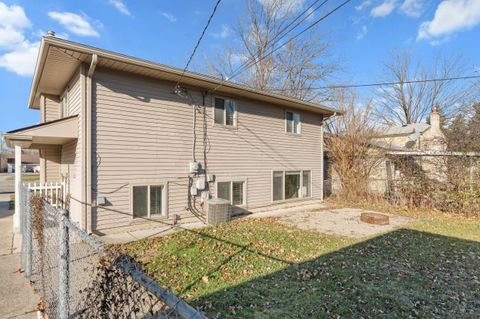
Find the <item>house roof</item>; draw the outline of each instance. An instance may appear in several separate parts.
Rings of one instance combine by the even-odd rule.
[[[411,135],[415,133],[420,133],[420,134],[427,130],[430,126],[429,124],[423,123],[413,123],[411,124],[404,125],[398,126],[392,126],[386,129],[386,130],[383,134],[383,136],[394,136]]]
[[[97,66],[136,74],[174,82],[178,81],[183,71],[182,69],[172,67],[94,47],[46,35],[42,40],[33,79],[28,103],[29,107],[38,109],[40,105],[40,94],[60,95],[69,81],[82,63],[91,63],[95,54],[97,58]],[[210,76],[188,71],[182,77],[182,86],[210,90],[215,90],[215,92],[248,98],[287,107],[307,110],[329,116],[343,113],[332,108],[314,103],[274,93],[262,91],[230,81],[226,81]]]

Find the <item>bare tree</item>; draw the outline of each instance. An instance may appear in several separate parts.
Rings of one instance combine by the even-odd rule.
[[[380,149],[372,147],[371,143],[371,139],[377,135],[373,118],[373,109],[371,101],[360,103],[356,94],[352,91],[338,90],[335,98],[336,108],[344,112],[343,116],[338,116],[327,122],[326,128],[327,132],[325,139],[325,144],[331,164],[334,175],[338,178],[341,188],[341,194],[344,199],[351,200],[364,199],[369,195],[368,188],[369,178],[373,170],[383,158],[383,154]]]
[[[314,29],[301,37],[288,41],[284,47],[278,48],[303,27],[290,31],[287,36],[282,37],[292,27],[291,23],[301,11],[298,5],[299,1],[277,0],[249,0],[247,4],[247,14],[241,17],[236,28],[234,29],[239,41],[237,48],[229,48],[218,55],[214,62],[208,61],[210,72],[225,79],[231,76],[242,63],[249,64],[242,73],[238,74],[235,80],[265,91],[272,91],[307,100],[321,100],[323,92],[311,89],[338,69],[337,65],[331,62],[329,51],[331,43],[321,38]],[[304,17],[311,13],[305,13]]]
[[[382,86],[377,92],[377,115],[384,124],[408,124],[420,122],[426,120],[427,116],[434,107],[439,107],[443,116],[449,119],[454,110],[469,103],[470,94],[468,88],[472,85],[467,82],[451,80],[443,81],[422,81],[426,80],[451,78],[465,75],[466,71],[459,58],[445,58],[435,57],[432,65],[428,66],[413,58],[411,52],[405,51],[395,53],[392,60],[384,65],[385,81],[399,83],[395,85]],[[413,84],[409,81],[418,81]]]

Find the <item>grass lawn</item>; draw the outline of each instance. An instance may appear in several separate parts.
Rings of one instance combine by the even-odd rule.
[[[195,306],[201,307],[209,317],[301,318],[312,317],[320,318],[383,317],[421,317],[474,318],[480,313],[480,219],[443,216],[436,217],[428,216],[405,228],[362,241],[322,234],[277,224],[274,219],[242,220],[203,229],[176,233],[165,237],[147,239],[124,245],[128,253],[141,262],[150,274],[165,286],[169,286]]]
[[[29,174],[22,174],[22,182],[26,183],[31,182],[31,183],[36,182],[37,182],[41,179],[40,178],[39,174],[33,173]],[[6,179],[10,181],[13,180],[15,180],[15,176],[13,174],[12,176],[8,176]]]

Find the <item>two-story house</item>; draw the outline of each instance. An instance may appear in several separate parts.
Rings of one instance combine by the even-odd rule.
[[[62,182],[71,218],[88,230],[92,231],[130,225],[136,221],[158,219],[167,222],[194,222],[202,213],[206,199],[216,197],[228,199],[232,206],[247,210],[280,202],[310,198],[323,199],[323,121],[337,112],[330,108],[284,96],[260,91],[235,83],[188,71],[182,77],[182,70],[50,36],[42,39],[29,99],[28,107],[40,110],[40,124],[9,132],[6,139],[19,150],[23,147],[39,149],[41,160],[41,183]]]

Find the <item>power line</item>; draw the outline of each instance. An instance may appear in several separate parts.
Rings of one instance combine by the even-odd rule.
[[[267,54],[254,61],[247,66],[243,68],[236,73],[232,75],[229,79],[230,80],[238,75],[248,68],[260,62],[280,49],[286,45],[291,41],[297,38],[301,35],[315,26],[340,9],[347,4],[353,0],[347,0],[326,14],[298,33],[271,51]],[[211,90],[209,91],[211,92],[216,90],[222,86],[223,86],[223,84],[219,84],[218,86]]]
[[[175,87],[178,87],[183,77],[197,50],[214,16],[220,3],[223,0],[217,0],[217,1],[209,18],[192,52],[187,62],[179,79]]]
[[[470,76],[463,76],[455,77],[439,78],[419,80],[414,80],[395,82],[382,82],[374,83],[358,84],[336,85],[315,87],[305,88],[299,90],[310,90],[329,89],[352,88],[368,87],[381,86],[389,86],[405,84],[423,83],[436,82],[456,80],[464,80],[471,79],[480,78],[480,75],[472,75]],[[273,88],[266,91],[288,91],[288,89],[275,89]]]
[[[313,9],[312,8],[321,0],[316,0],[308,7],[304,10],[294,19],[290,23],[284,27],[271,39],[267,41],[266,48],[267,49],[271,48],[283,38],[290,32],[297,27],[304,21],[314,14],[315,11],[322,7],[325,3],[330,0],[324,0],[320,5]],[[235,73],[242,69],[252,62],[252,59],[248,59],[250,60],[244,62],[234,70],[229,78],[233,77]],[[302,20],[297,23],[291,28],[290,28],[298,19],[306,13],[308,13]]]

